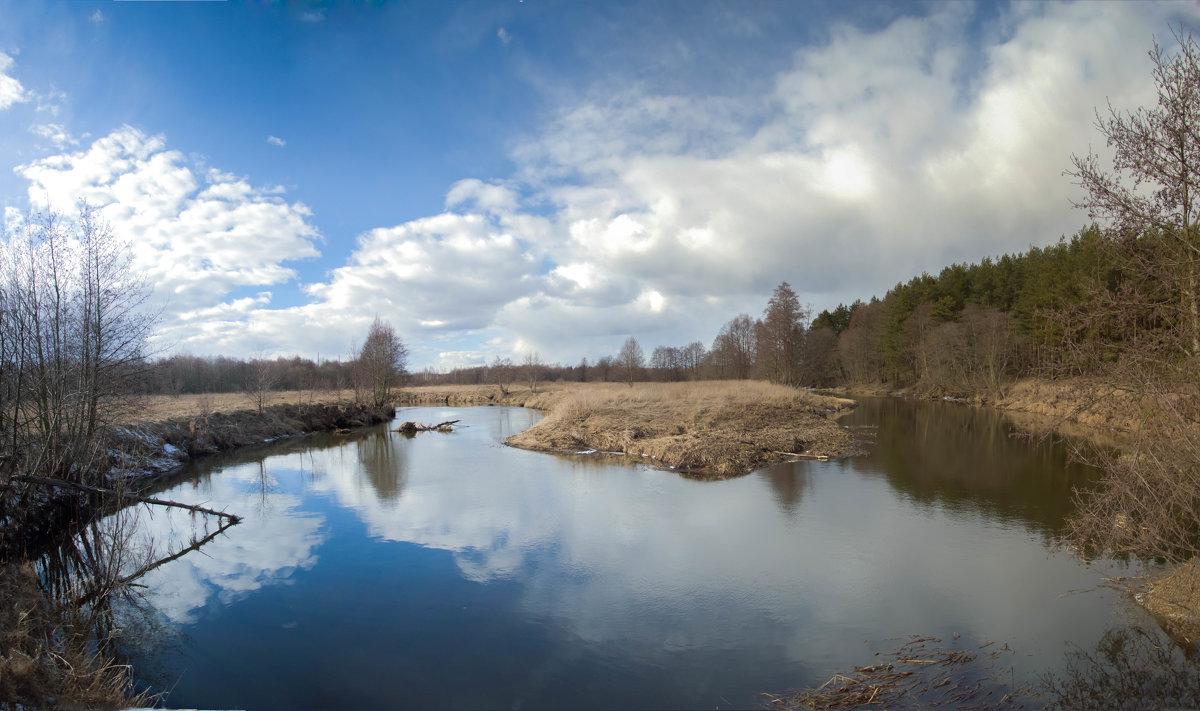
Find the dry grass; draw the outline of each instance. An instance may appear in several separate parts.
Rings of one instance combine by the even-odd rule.
[[[534,450],[567,453],[593,450],[648,457],[657,463],[710,479],[737,476],[771,462],[784,460],[798,454],[817,457],[842,456],[850,452],[853,437],[830,416],[853,407],[853,402],[755,381],[704,381],[692,383],[639,383],[631,387],[620,384],[580,384],[561,391],[548,392],[527,406],[549,409],[549,415],[531,429],[508,439],[511,445]]]
[[[999,648],[989,642],[974,650],[944,651],[937,646],[942,640],[930,637],[913,637],[896,651],[886,655],[880,663],[855,668],[852,673],[835,675],[821,686],[783,695],[765,694],[768,708],[783,711],[851,711],[857,709],[886,709],[894,711],[936,708],[969,709],[976,711],[998,711],[1025,707],[1029,692],[1025,689],[1013,689],[997,679],[997,659],[1012,652],[1006,646]]]
[[[256,403],[250,395],[243,393],[211,393],[213,394],[160,395],[144,396],[138,399],[129,423],[154,422],[205,414],[226,413],[256,409]],[[334,403],[352,402],[353,394],[351,390],[272,391],[266,398],[265,406],[284,404]]]
[[[395,404],[408,406],[413,405],[485,406],[490,405],[524,407],[547,410],[569,393],[596,388],[616,387],[614,383],[549,383],[541,382],[533,392],[525,383],[509,385],[505,394],[498,385],[453,385],[425,386],[405,388],[396,395]]]
[[[1135,596],[1138,602],[1157,617],[1165,630],[1182,641],[1189,647],[1200,640],[1200,564],[1196,559],[1176,566],[1167,573],[1150,584],[1147,590]]]
[[[150,705],[154,700],[151,696],[133,694],[131,669],[89,649],[86,616],[72,605],[48,601],[40,589],[32,564],[19,565],[6,564],[0,570],[0,667],[0,708],[124,708],[130,705]]]

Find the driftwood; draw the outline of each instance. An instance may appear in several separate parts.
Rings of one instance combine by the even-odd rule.
[[[398,427],[392,430],[404,434],[409,434],[426,431],[453,432],[452,426],[461,420],[444,421],[434,425],[424,425],[419,422],[408,421],[404,422]]]
[[[230,513],[200,506],[143,496],[137,494],[98,487],[56,478],[25,475],[13,476],[11,481],[33,484],[43,486],[53,486],[63,488],[72,488],[84,493],[106,496],[128,501],[179,508],[215,516],[228,520],[232,525],[241,522],[241,517]]]
[[[802,453],[798,453],[778,451],[772,451],[773,454],[795,457],[803,460],[822,461],[829,461],[829,455],[819,455]]]

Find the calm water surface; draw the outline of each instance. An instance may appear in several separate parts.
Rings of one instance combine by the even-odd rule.
[[[1084,566],[1044,545],[1069,509],[1069,492],[1089,474],[1067,464],[1062,448],[1012,438],[1001,416],[954,405],[868,400],[842,422],[873,440],[867,455],[837,462],[784,464],[727,482],[696,482],[667,471],[593,457],[559,457],[506,448],[499,443],[538,420],[536,412],[506,408],[405,408],[399,417],[429,422],[462,419],[462,429],[407,439],[382,427],[348,436],[320,435],[203,462],[160,495],[241,513],[247,519],[210,544],[147,575],[145,609],[126,621],[138,643],[129,650],[140,678],[155,689],[172,689],[167,701],[174,708],[723,708],[760,706],[762,693],[815,684],[898,646],[909,634],[935,635],[969,648],[994,640],[1017,650],[1007,661],[1015,680],[1061,666],[1067,642],[1091,646],[1111,622],[1136,614],[1116,592],[1098,586],[1113,569]],[[160,550],[177,547],[199,527],[187,514],[156,512],[139,524]]]

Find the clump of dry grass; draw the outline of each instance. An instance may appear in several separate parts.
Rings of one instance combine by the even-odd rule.
[[[32,564],[3,564],[0,571],[0,708],[121,708],[151,704],[155,699],[144,694],[133,694],[131,669],[96,651],[89,651],[86,613],[68,604],[49,600],[41,591]]]
[[[941,640],[931,637],[913,637],[879,663],[855,668],[852,673],[835,675],[822,685],[785,695],[765,694],[768,708],[790,711],[849,711],[862,708],[901,710],[906,709],[947,708],[981,711],[1022,708],[1030,693],[1026,688],[1014,689],[996,679],[995,662],[1001,655],[1011,653],[1007,646],[998,649],[990,642],[974,650],[944,650],[937,647]]]
[[[851,451],[853,437],[830,416],[853,406],[853,402],[756,381],[705,381],[688,383],[590,384],[547,398],[550,414],[529,430],[509,438],[509,445],[535,450],[565,453],[593,450],[649,457],[659,464],[707,478],[725,478],[742,475],[755,468],[796,455],[821,456],[843,456]]]
[[[1135,599],[1158,618],[1166,631],[1190,646],[1200,640],[1200,564],[1194,559],[1174,567],[1170,572],[1151,583],[1146,591],[1138,594]]]

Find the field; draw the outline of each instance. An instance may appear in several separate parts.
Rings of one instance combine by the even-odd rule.
[[[132,423],[150,422],[220,413],[227,413],[257,409],[256,400],[246,393],[213,393],[209,394],[162,395],[140,396],[133,401],[122,419]],[[326,403],[344,403],[352,401],[353,392],[349,390],[311,390],[295,391],[272,392],[266,395],[264,405]]]

